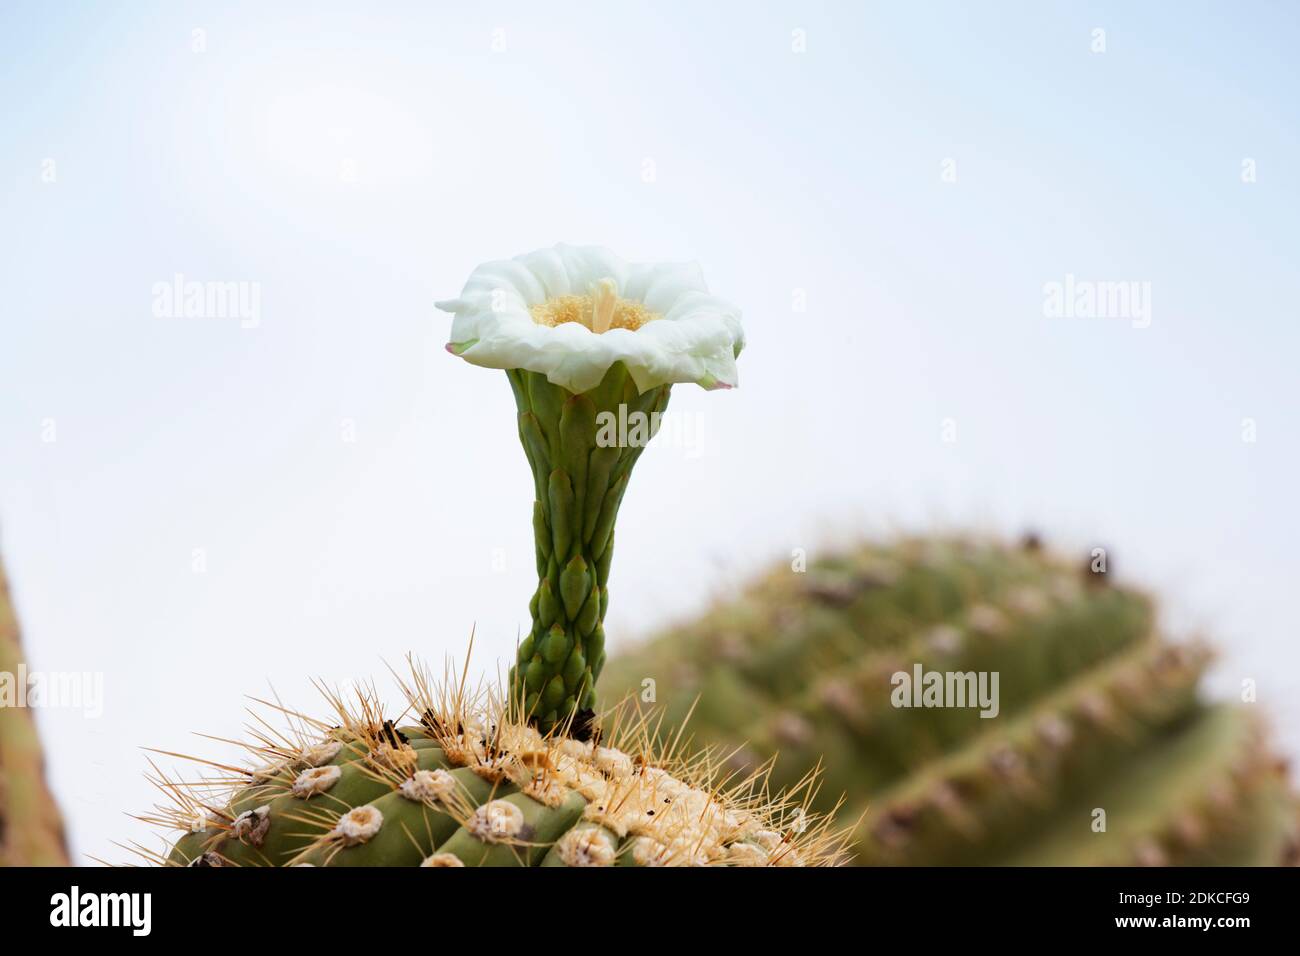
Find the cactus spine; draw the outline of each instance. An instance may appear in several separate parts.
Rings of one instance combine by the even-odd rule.
[[[297,732],[274,738],[265,735],[248,746],[256,765],[246,772],[211,763],[215,776],[183,784],[154,771],[166,803],[141,819],[181,832],[164,856],[140,849],[146,859],[172,866],[496,866],[823,865],[840,861],[846,832],[832,832],[827,818],[809,812],[811,778],[775,798],[768,793],[764,769],[722,788],[715,786],[716,756],[685,759],[654,743],[654,727],[644,721],[612,719],[607,739],[587,740],[543,734],[517,718],[502,700],[447,683],[438,685],[417,669],[407,692],[405,713],[420,714],[419,720],[399,727],[382,718],[378,702],[366,692],[351,704],[332,694],[333,716],[324,722],[292,714]]]
[[[759,579],[740,598],[722,603],[698,620],[610,663],[606,687],[636,691],[651,677],[670,724],[695,706],[691,727],[697,741],[737,750],[736,765],[744,768],[780,751],[775,780],[825,761],[824,795],[846,793],[850,818],[862,815],[854,837],[858,862],[866,864],[1095,863],[1270,863],[1295,855],[1296,802],[1249,708],[1207,705],[1197,697],[1197,682],[1210,657],[1204,646],[1167,643],[1155,631],[1150,600],[1078,565],[1050,558],[1032,540],[1017,548],[965,540],[908,540],[889,547],[863,547],[819,559],[802,574],[783,567]],[[989,720],[971,706],[895,706],[920,665],[922,674],[999,674],[998,715]]]
[[[42,752],[30,712],[20,699],[19,676],[25,668],[17,619],[12,605],[4,566],[0,563],[0,866],[27,866],[66,865],[68,861],[63,829],[57,806],[45,783]]]

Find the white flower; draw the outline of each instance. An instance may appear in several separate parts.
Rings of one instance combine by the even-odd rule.
[[[629,264],[602,247],[559,245],[508,260],[489,262],[474,269],[459,298],[437,303],[438,308],[455,314],[448,351],[476,365],[501,369],[524,369],[544,374],[548,380],[577,394],[597,386],[613,363],[624,362],[640,392],[665,383],[694,382],[706,388],[730,388],[738,384],[735,361],[745,342],[738,308],[709,294],[697,263]]]

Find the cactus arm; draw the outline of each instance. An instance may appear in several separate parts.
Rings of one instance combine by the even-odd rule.
[[[1071,591],[1064,577],[994,597],[921,632],[895,649],[867,654],[844,670],[832,669],[803,692],[778,704],[778,713],[787,716],[782,725],[769,717],[752,723],[745,736],[752,740],[770,740],[784,751],[808,749],[823,739],[842,739],[852,752],[857,784],[880,788],[964,746],[973,738],[1040,704],[1046,695],[1124,655],[1147,639],[1152,617],[1144,597],[1112,589],[1097,593]],[[899,709],[891,701],[891,676],[918,663],[924,671],[1000,674],[999,716],[988,720],[975,708]],[[790,724],[811,729],[803,735],[780,732]],[[794,772],[807,761],[795,759],[789,769]]]
[[[36,865],[67,865],[68,857],[61,819],[56,803],[45,782],[42,753],[34,722],[28,709],[17,699],[7,699],[19,691],[16,683],[25,667],[17,620],[11,602],[7,577],[0,563],[0,680],[6,683],[0,690],[0,866]]]
[[[893,865],[1020,863],[1267,862],[1296,861],[1295,799],[1267,746],[1241,728],[1251,724],[1242,708],[1207,708],[1196,691],[1209,654],[1201,644],[1171,644],[1156,633],[1150,598],[1033,546],[959,539],[910,539],[831,553],[810,563],[803,574],[781,566],[704,615],[610,661],[604,680],[613,692],[637,692],[647,677],[655,680],[658,708],[674,727],[691,709],[694,740],[732,754],[735,769],[751,770],[779,752],[770,780],[782,787],[819,763],[823,770],[820,808],[846,794],[847,819],[861,819],[854,836],[858,863]],[[1000,674],[1000,709],[994,720],[969,707],[897,707],[891,697],[891,676],[919,664],[925,673]],[[1110,835],[1092,832],[1090,812],[1108,810]]]

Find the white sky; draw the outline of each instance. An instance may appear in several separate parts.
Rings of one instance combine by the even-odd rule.
[[[477,630],[484,669],[513,648],[531,590],[530,485],[505,376],[462,364],[442,352],[449,321],[431,303],[455,294],[475,264],[561,241],[604,243],[629,258],[698,258],[715,292],[743,306],[750,340],[735,393],[677,388],[672,407],[687,430],[644,455],[622,511],[608,630],[612,649],[692,610],[765,562],[860,531],[966,527],[1015,535],[1030,525],[1062,547],[1110,546],[1120,574],[1158,590],[1173,631],[1205,630],[1225,649],[1213,686],[1227,694],[1252,677],[1293,754],[1300,753],[1300,664],[1292,589],[1297,573],[1297,144],[1296,21],[1286,7],[1248,3],[1237,18],[1183,5],[1004,4],[977,13],[957,4],[582,4],[548,17],[521,3],[475,13],[428,5],[289,4],[157,4],[116,12],[7,3],[0,15],[0,259],[5,299],[0,340],[0,531],[34,667],[104,674],[104,716],[41,712],[51,765],[79,853],[124,859],[111,842],[149,836],[123,814],[152,804],[139,746],[214,750],[188,733],[237,734],[243,695],[278,690],[288,703],[315,705],[307,680],[375,676],[412,650],[437,663]],[[1152,323],[1044,317],[1043,285],[1070,275],[1151,283]],[[151,289],[174,277],[259,283],[260,323],[154,317]],[[1090,52],[1096,27],[1106,29],[1106,52]],[[1255,160],[1258,181],[1242,182],[1242,160]],[[794,29],[806,30],[807,52],[792,52]]]

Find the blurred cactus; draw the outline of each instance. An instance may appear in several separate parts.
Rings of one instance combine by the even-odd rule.
[[[68,865],[67,853],[60,816],[54,800],[45,784],[41,749],[31,714],[18,697],[23,659],[17,621],[10,598],[7,577],[0,563],[0,730],[0,866]]]
[[[805,568],[779,567],[700,618],[608,663],[605,690],[628,693],[665,711],[664,727],[686,719],[697,742],[731,748],[736,769],[753,767],[779,751],[773,785],[822,763],[824,806],[846,793],[846,820],[854,820],[857,862],[868,865],[1077,864],[1271,864],[1294,861],[1297,803],[1249,707],[1203,704],[1196,687],[1210,656],[1201,644],[1171,644],[1156,634],[1150,599],[1109,582],[1106,572],[1049,557],[1032,537],[1014,547],[967,540],[911,540],[828,555]],[[998,672],[998,716],[981,719],[978,707],[895,707],[895,675],[919,666],[927,673]]]

